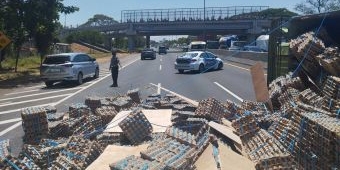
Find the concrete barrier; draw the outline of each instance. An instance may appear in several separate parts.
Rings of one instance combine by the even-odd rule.
[[[240,51],[233,51],[217,49],[208,49],[208,51],[210,51],[214,53],[223,59],[223,58],[228,57],[238,58],[243,59],[247,59],[257,61],[268,62],[268,53],[266,52],[258,52]]]

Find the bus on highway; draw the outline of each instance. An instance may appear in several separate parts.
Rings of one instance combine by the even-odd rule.
[[[190,43],[189,48],[190,51],[204,51],[206,48],[206,42],[202,41],[194,41]]]

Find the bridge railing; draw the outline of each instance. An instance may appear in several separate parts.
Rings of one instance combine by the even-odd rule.
[[[258,18],[258,12],[265,10],[269,8],[269,6],[234,6],[230,7],[218,7],[196,8],[183,8],[161,9],[154,9],[132,10],[125,10],[121,11],[121,23],[134,22],[155,22],[178,21],[198,21],[217,20],[240,19],[251,19]]]

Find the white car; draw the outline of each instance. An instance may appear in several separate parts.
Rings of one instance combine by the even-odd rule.
[[[186,70],[197,71],[200,73],[202,73],[208,70],[215,69],[215,70],[224,68],[223,67],[223,61],[214,54],[210,52],[206,51],[190,51],[192,52],[188,52],[181,54],[183,55],[178,56],[175,62],[175,69],[177,69],[179,73],[183,73],[185,69]]]
[[[83,83],[83,79],[88,77],[99,78],[99,66],[95,58],[90,57],[88,54],[82,53],[64,53],[58,54],[48,55],[45,59],[40,68],[40,72],[41,78],[45,83],[47,87],[52,86],[55,82],[62,81],[74,81],[79,85]]]

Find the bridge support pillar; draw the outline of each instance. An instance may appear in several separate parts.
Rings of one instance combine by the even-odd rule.
[[[150,48],[150,36],[148,34],[146,37],[146,48]]]
[[[131,52],[135,50],[135,46],[134,42],[135,36],[128,36],[128,48],[129,52]]]

